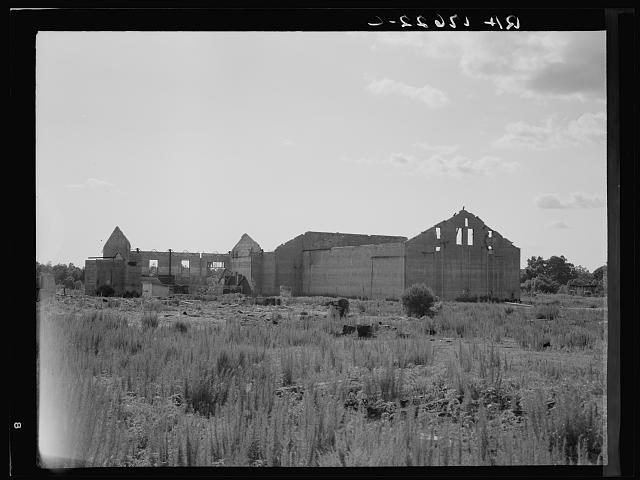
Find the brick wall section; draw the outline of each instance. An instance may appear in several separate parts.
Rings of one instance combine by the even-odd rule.
[[[404,243],[384,243],[377,245],[370,245],[339,247],[320,250],[303,250],[303,289],[304,295],[320,295],[385,299],[386,298],[399,298],[404,288]]]

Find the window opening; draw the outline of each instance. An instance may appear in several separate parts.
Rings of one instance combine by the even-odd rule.
[[[462,228],[458,227],[456,230],[456,245],[462,245]]]

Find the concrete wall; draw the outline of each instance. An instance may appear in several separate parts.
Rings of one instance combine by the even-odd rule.
[[[85,279],[84,283],[86,295],[94,295],[97,287],[96,280],[97,282],[97,260],[85,260]]]
[[[263,295],[272,296],[279,295],[279,285],[276,285],[276,258],[274,252],[264,252],[261,256],[261,283],[260,290]]]
[[[85,293],[88,295],[94,295],[97,288],[102,285],[109,285],[113,287],[116,295],[122,295],[126,289],[125,276],[126,264],[126,260],[110,259],[100,259],[98,260],[89,260],[85,261]]]
[[[274,250],[275,262],[275,285],[277,289],[281,286],[291,287],[292,295],[302,295],[302,278],[301,274],[302,264],[303,235],[300,235],[278,247]]]
[[[326,250],[336,247],[395,243],[404,241],[407,237],[374,235],[316,232],[307,232],[279,246],[275,251],[275,269],[276,273],[275,288],[278,292],[280,286],[291,286],[293,295],[309,295],[303,284],[303,277],[305,273],[303,262],[303,252]],[[309,285],[313,285],[312,281]]]
[[[404,243],[385,243],[387,244],[339,247],[303,251],[302,286],[303,295],[318,295],[375,298],[399,298],[404,288]]]
[[[406,277],[405,282],[407,286],[417,283],[425,283],[433,289],[435,294],[445,299],[454,299],[463,295],[478,296],[489,295],[501,298],[520,298],[519,268],[520,258],[520,251],[496,231],[485,225],[481,219],[463,210],[451,218],[438,224],[406,242]],[[437,239],[436,228],[440,228],[440,239]],[[463,245],[457,245],[457,238],[461,238]],[[457,237],[460,228],[462,237]]]

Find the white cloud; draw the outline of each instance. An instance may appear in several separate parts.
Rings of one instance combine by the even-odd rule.
[[[562,221],[558,221],[548,225],[548,228],[555,229],[569,229],[571,228],[569,225]]]
[[[585,113],[575,120],[562,123],[553,117],[547,118],[542,125],[532,125],[525,122],[518,122],[509,124],[505,127],[506,133],[501,137],[493,142],[493,146],[500,148],[520,147],[536,150],[546,150],[569,147],[586,146],[604,142],[606,138],[606,116],[604,112],[598,113]]]
[[[499,173],[513,173],[520,165],[516,162],[503,160],[497,157],[485,156],[473,159],[462,155],[449,156],[441,154],[436,154],[423,156],[399,153],[392,153],[385,162],[389,164],[411,173],[419,173],[428,176],[449,176],[459,178],[465,176],[476,176],[493,175]]]
[[[290,147],[295,146],[295,142],[289,139],[283,139],[281,142],[281,146],[286,147]]]
[[[86,181],[80,184],[72,184],[66,185],[67,188],[90,189],[110,188],[114,187],[114,184],[104,180],[93,178],[88,178]]]
[[[499,93],[511,93],[526,97],[550,97],[574,100],[584,100],[594,98],[602,100],[606,97],[605,86],[605,32],[535,32],[511,31],[507,32],[386,32],[376,34],[372,49],[377,50],[388,46],[410,48],[427,58],[449,58],[458,59],[460,69],[469,77],[491,81]]]
[[[554,193],[540,194],[535,199],[535,203],[539,208],[546,209],[581,209],[606,207],[606,200],[600,196],[581,193],[572,193],[569,199],[562,200],[559,195]]]
[[[422,102],[431,108],[439,108],[449,103],[449,100],[444,92],[434,87],[427,85],[420,87],[411,86],[395,80],[385,78],[371,81],[367,87],[370,92],[376,95],[398,95]]]
[[[425,142],[418,142],[414,144],[414,145],[428,152],[429,152],[441,155],[451,154],[459,150],[459,145],[449,145],[451,146],[443,145],[436,146]]]

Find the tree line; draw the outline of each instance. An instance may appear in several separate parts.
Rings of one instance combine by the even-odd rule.
[[[46,264],[42,264],[36,261],[36,276],[38,276],[42,273],[48,273],[53,274],[56,284],[61,285],[67,288],[81,288],[82,284],[84,283],[85,271],[84,267],[80,268],[71,263],[67,265],[61,264],[52,265],[52,262],[47,262]]]
[[[553,293],[567,293],[571,288],[582,287],[587,287],[599,293],[604,293],[604,277],[607,269],[606,265],[600,267],[591,272],[580,265],[576,266],[568,261],[562,254],[561,256],[552,256],[548,259],[538,256],[533,256],[527,260],[527,266],[521,273],[521,290],[528,292]]]

